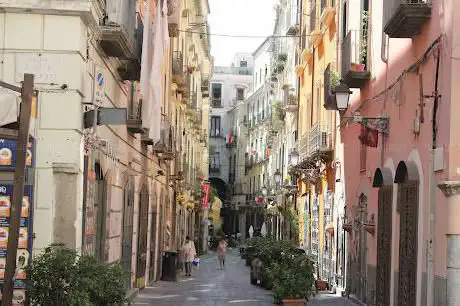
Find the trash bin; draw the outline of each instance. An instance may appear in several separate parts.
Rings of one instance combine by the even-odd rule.
[[[164,281],[177,281],[177,252],[165,252],[163,256],[162,273],[161,280]]]

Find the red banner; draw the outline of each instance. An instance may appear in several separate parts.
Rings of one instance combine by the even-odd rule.
[[[203,203],[203,208],[208,208],[209,206],[209,202],[210,188],[210,184],[208,183],[204,183],[203,186],[203,194],[204,192],[203,200],[202,205]]]
[[[378,145],[378,130],[363,126],[361,128],[361,132],[358,138],[359,138],[362,144],[371,147],[377,147]]]

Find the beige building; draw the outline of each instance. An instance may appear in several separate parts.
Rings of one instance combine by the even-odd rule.
[[[209,11],[206,1],[147,1],[123,0],[73,1],[38,2],[3,1],[0,17],[2,51],[1,80],[19,85],[25,72],[35,74],[35,87],[38,92],[36,118],[31,134],[34,138],[33,166],[29,172],[27,184],[33,186],[33,252],[38,253],[52,242],[62,242],[84,254],[93,255],[105,262],[121,261],[131,273],[129,288],[140,288],[161,277],[162,254],[166,251],[175,251],[186,233],[192,233],[196,239],[207,233],[200,219],[206,218],[207,211],[201,207],[201,181],[207,178],[206,138],[208,105],[207,98],[207,81],[210,67],[208,35],[194,35],[188,40],[184,33],[173,30],[189,28],[197,16],[202,16],[202,26],[196,30],[207,32],[206,17]],[[183,53],[183,61],[179,70],[187,74],[188,94],[179,93],[177,83],[172,81],[178,72],[175,57],[177,50]],[[184,192],[193,193],[193,207],[188,209],[176,205],[176,197]],[[1,126],[0,138],[18,127],[12,122]],[[1,183],[12,181],[12,173],[0,171]],[[92,120],[90,111],[95,109],[102,114],[98,122]],[[11,110],[15,107],[15,99],[6,99]],[[162,35],[152,36],[154,30]],[[110,111],[118,116],[105,115]],[[0,117],[6,114],[0,109]]]

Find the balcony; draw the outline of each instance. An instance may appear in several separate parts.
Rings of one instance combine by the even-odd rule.
[[[107,57],[116,57],[122,60],[129,60],[133,58],[134,50],[134,36],[130,33],[135,33],[134,23],[135,25],[136,12],[135,1],[117,0],[113,0],[111,1],[106,1],[105,9],[107,17],[102,20],[102,24],[98,28],[96,35],[97,41]]]
[[[383,6],[384,14],[383,19],[384,27],[384,31],[390,38],[411,38],[418,35],[421,31],[423,25],[431,18],[432,10],[430,1],[424,0],[385,0]]]
[[[342,43],[342,78],[347,85],[351,88],[361,88],[369,81],[371,76],[370,71],[368,71],[367,62],[368,47],[367,40],[367,35],[362,35],[362,31],[354,30],[350,30]]]
[[[318,124],[313,125],[308,137],[308,156],[312,157],[313,156],[319,153],[330,153],[333,149],[332,132],[327,124],[316,123]]]
[[[219,96],[219,98],[212,98],[211,105],[214,108],[220,108],[224,107],[222,105],[222,100]]]
[[[298,102],[297,95],[291,93],[291,94],[288,95],[286,101],[287,99],[286,104],[284,108],[286,112],[296,112],[298,109]]]
[[[206,76],[202,77],[201,83],[201,87],[202,97],[204,98],[208,98],[209,96],[209,77],[208,75],[204,75]]]
[[[178,37],[179,33],[178,28],[179,28],[180,18],[180,11],[177,6],[178,6],[178,2],[176,1],[168,1],[168,29],[169,37]]]
[[[324,107],[327,110],[337,110],[337,105],[336,101],[335,96],[332,92],[339,84],[339,76],[337,72],[331,67],[331,63],[329,63],[324,72],[324,98],[325,102]]]
[[[178,85],[179,86],[181,86],[185,84],[184,76],[183,55],[181,51],[175,51],[173,52],[172,61],[172,81]]]
[[[173,138],[174,133],[173,128],[167,117],[163,115],[161,120],[160,140],[155,144],[153,149],[155,153],[161,158],[159,159],[168,160],[172,160],[174,157],[174,136]]]
[[[212,174],[220,174],[221,169],[220,165],[214,164],[210,164],[209,167],[209,173]]]
[[[127,125],[128,132],[132,134],[142,134],[146,133],[146,129],[143,128],[142,123],[142,100],[140,100],[136,103],[132,103],[132,104],[128,111],[128,116],[126,125]]]
[[[137,16],[137,23],[135,45],[135,49],[132,58],[124,60],[120,60],[121,63],[117,70],[121,80],[126,81],[140,81],[141,67],[141,62],[143,39],[144,27],[140,16]]]
[[[235,136],[233,135],[231,140],[228,140],[226,143],[226,148],[229,149],[235,148],[237,145],[237,136]]]

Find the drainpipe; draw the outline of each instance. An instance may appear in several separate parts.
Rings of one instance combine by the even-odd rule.
[[[429,174],[429,202],[430,200],[429,211],[430,225],[428,247],[427,284],[427,305],[434,305],[434,253],[435,224],[436,204],[436,180],[434,172],[435,170],[435,162],[434,164],[437,135],[437,124],[436,119],[439,100],[440,96],[438,92],[439,77],[440,57],[440,52],[438,51],[436,62],[435,87],[434,92],[434,102],[432,114],[432,137],[431,160],[431,168]]]

